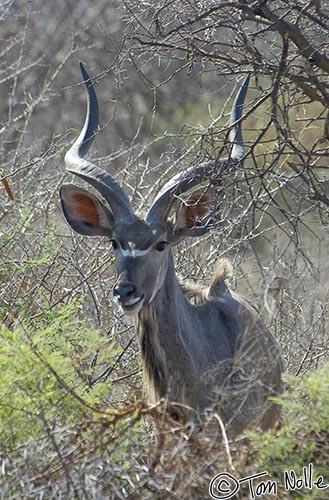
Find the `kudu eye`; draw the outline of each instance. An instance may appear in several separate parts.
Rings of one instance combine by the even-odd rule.
[[[166,247],[168,244],[168,242],[166,241],[161,241],[157,243],[155,249],[156,247],[156,250],[160,252],[164,251]]]
[[[117,250],[119,248],[119,244],[116,240],[112,239],[110,241],[112,245],[113,250]]]

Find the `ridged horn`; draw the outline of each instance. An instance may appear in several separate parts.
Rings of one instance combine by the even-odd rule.
[[[229,158],[217,160],[187,169],[171,178],[162,188],[155,198],[146,218],[148,222],[159,220],[163,221],[167,218],[174,199],[202,182],[223,168],[241,161],[245,154],[241,122],[243,106],[249,82],[250,75],[247,75],[238,91],[232,107],[230,118],[230,126],[232,126],[230,133],[230,141],[233,145]]]
[[[111,175],[84,158],[92,143],[99,126],[99,109],[97,97],[91,80],[87,72],[82,63],[80,63],[81,72],[86,86],[87,96],[87,107],[85,121],[82,129],[77,139],[65,155],[65,162],[67,171],[71,172],[86,181],[98,190],[109,204],[111,211],[116,218],[134,219],[134,214],[127,196],[120,186]]]

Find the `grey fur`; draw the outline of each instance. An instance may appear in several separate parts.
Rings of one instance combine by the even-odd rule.
[[[258,425],[264,429],[273,428],[278,421],[280,416],[280,408],[269,401],[267,397],[281,393],[281,375],[282,367],[278,345],[254,310],[232,294],[223,280],[217,280],[214,286],[209,287],[207,297],[205,290],[193,290],[193,299],[197,295],[199,304],[195,305],[190,302],[187,291],[179,283],[175,275],[173,259],[170,253],[167,275],[163,285],[152,303],[141,311],[138,318],[140,339],[142,343],[142,353],[146,374],[149,378],[157,398],[165,398],[182,404],[182,412],[187,419],[193,418],[195,411],[199,415],[212,408],[217,410],[233,435],[251,425]]]

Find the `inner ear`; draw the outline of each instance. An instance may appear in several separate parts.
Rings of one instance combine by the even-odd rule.
[[[113,225],[113,218],[111,212],[94,196],[84,189],[72,184],[66,184],[61,187],[60,194],[63,211],[66,219],[69,224],[74,230],[80,234],[91,236],[109,236]]]
[[[200,189],[192,193],[192,194],[188,199],[185,205],[186,228],[191,229],[197,226],[197,222],[203,217],[209,213],[209,204],[213,198],[211,193],[209,189],[208,190]]]
[[[200,188],[192,193],[186,201],[182,201],[175,215],[174,222],[174,232],[177,234],[182,233],[186,235],[193,229],[197,227],[205,216],[209,213],[209,206],[213,198],[213,193],[207,188]]]
[[[85,221],[85,223],[92,227],[97,227],[102,225],[100,220],[101,218],[97,205],[96,201],[92,199],[90,195],[87,195],[79,191],[73,191],[70,195],[70,201],[72,208],[75,212],[75,216]]]

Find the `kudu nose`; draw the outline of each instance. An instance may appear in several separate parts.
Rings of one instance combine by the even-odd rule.
[[[128,299],[132,297],[136,290],[136,288],[134,284],[129,282],[118,282],[114,287],[113,291],[114,295],[120,302],[124,302]]]

